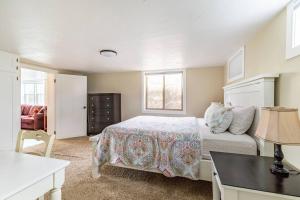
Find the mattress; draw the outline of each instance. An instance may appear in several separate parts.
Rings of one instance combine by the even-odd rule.
[[[201,152],[203,159],[210,159],[210,151],[214,151],[232,153],[237,153],[251,155],[257,155],[257,145],[255,139],[250,136],[246,134],[238,135],[231,134],[230,132],[226,132],[217,134],[212,134],[209,129],[205,124],[205,120],[199,117],[198,121],[199,127],[199,131],[201,135]]]

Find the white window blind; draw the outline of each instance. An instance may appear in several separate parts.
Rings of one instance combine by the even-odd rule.
[[[22,104],[39,105],[45,105],[45,101],[46,77],[47,76],[45,72],[36,71],[34,70],[21,68],[21,102]]]
[[[144,94],[145,98],[144,107],[145,110],[178,111],[184,111],[184,71],[175,71],[173,72],[147,73],[144,74],[144,86],[145,90]]]
[[[287,12],[286,41],[286,59],[292,58],[296,56],[300,55],[300,0],[294,0],[290,2],[290,3],[287,7]]]

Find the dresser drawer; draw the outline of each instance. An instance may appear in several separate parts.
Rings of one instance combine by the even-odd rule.
[[[107,116],[111,116],[112,118],[113,110],[111,109],[104,109],[100,110],[101,115]]]
[[[112,124],[110,123],[97,123],[93,124],[89,124],[91,125],[88,127],[88,133],[93,134],[97,134],[101,133],[104,129],[110,125]]]
[[[90,132],[96,132],[99,131],[97,132],[101,131],[101,126],[102,128],[101,123],[97,122],[91,122],[90,121],[89,126],[88,128]]]
[[[99,115],[101,116],[95,115],[97,116],[89,116],[88,120],[90,124],[91,123],[99,123],[106,122],[104,123],[108,122],[106,123],[111,122],[113,122],[113,116],[111,115]]]
[[[113,108],[113,103],[111,102],[100,102],[100,106],[99,104],[100,109],[109,109]]]
[[[104,95],[106,96],[101,96],[100,99],[101,102],[112,102],[113,100],[113,96],[109,95]]]
[[[111,109],[102,109],[94,110],[96,109],[91,109],[89,113],[88,112],[88,117],[101,118],[103,116],[107,116],[112,117],[113,115],[113,110]]]
[[[90,102],[94,102],[95,103],[100,101],[100,97],[98,96],[89,96],[88,101]]]
[[[93,110],[97,110],[99,107],[99,102],[95,103],[97,102],[89,102],[89,109],[91,110],[95,109]]]
[[[106,123],[113,122],[113,117],[110,115],[104,115],[100,117],[100,122],[103,122],[105,123],[108,122]]]

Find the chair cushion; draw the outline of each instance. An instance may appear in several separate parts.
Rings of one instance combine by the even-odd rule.
[[[34,123],[34,118],[30,116],[26,116],[22,115],[21,118],[21,122],[23,123],[30,124]]]

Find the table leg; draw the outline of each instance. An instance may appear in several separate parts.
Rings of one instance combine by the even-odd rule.
[[[40,197],[39,196],[38,200],[44,200],[44,195]]]
[[[56,189],[52,189],[50,192],[50,200],[61,200],[61,188],[54,188]]]
[[[65,179],[65,169],[63,169],[61,170],[54,173],[56,174],[53,174],[54,186],[52,190],[50,190],[50,200],[61,200],[62,198],[62,194],[61,189]]]

